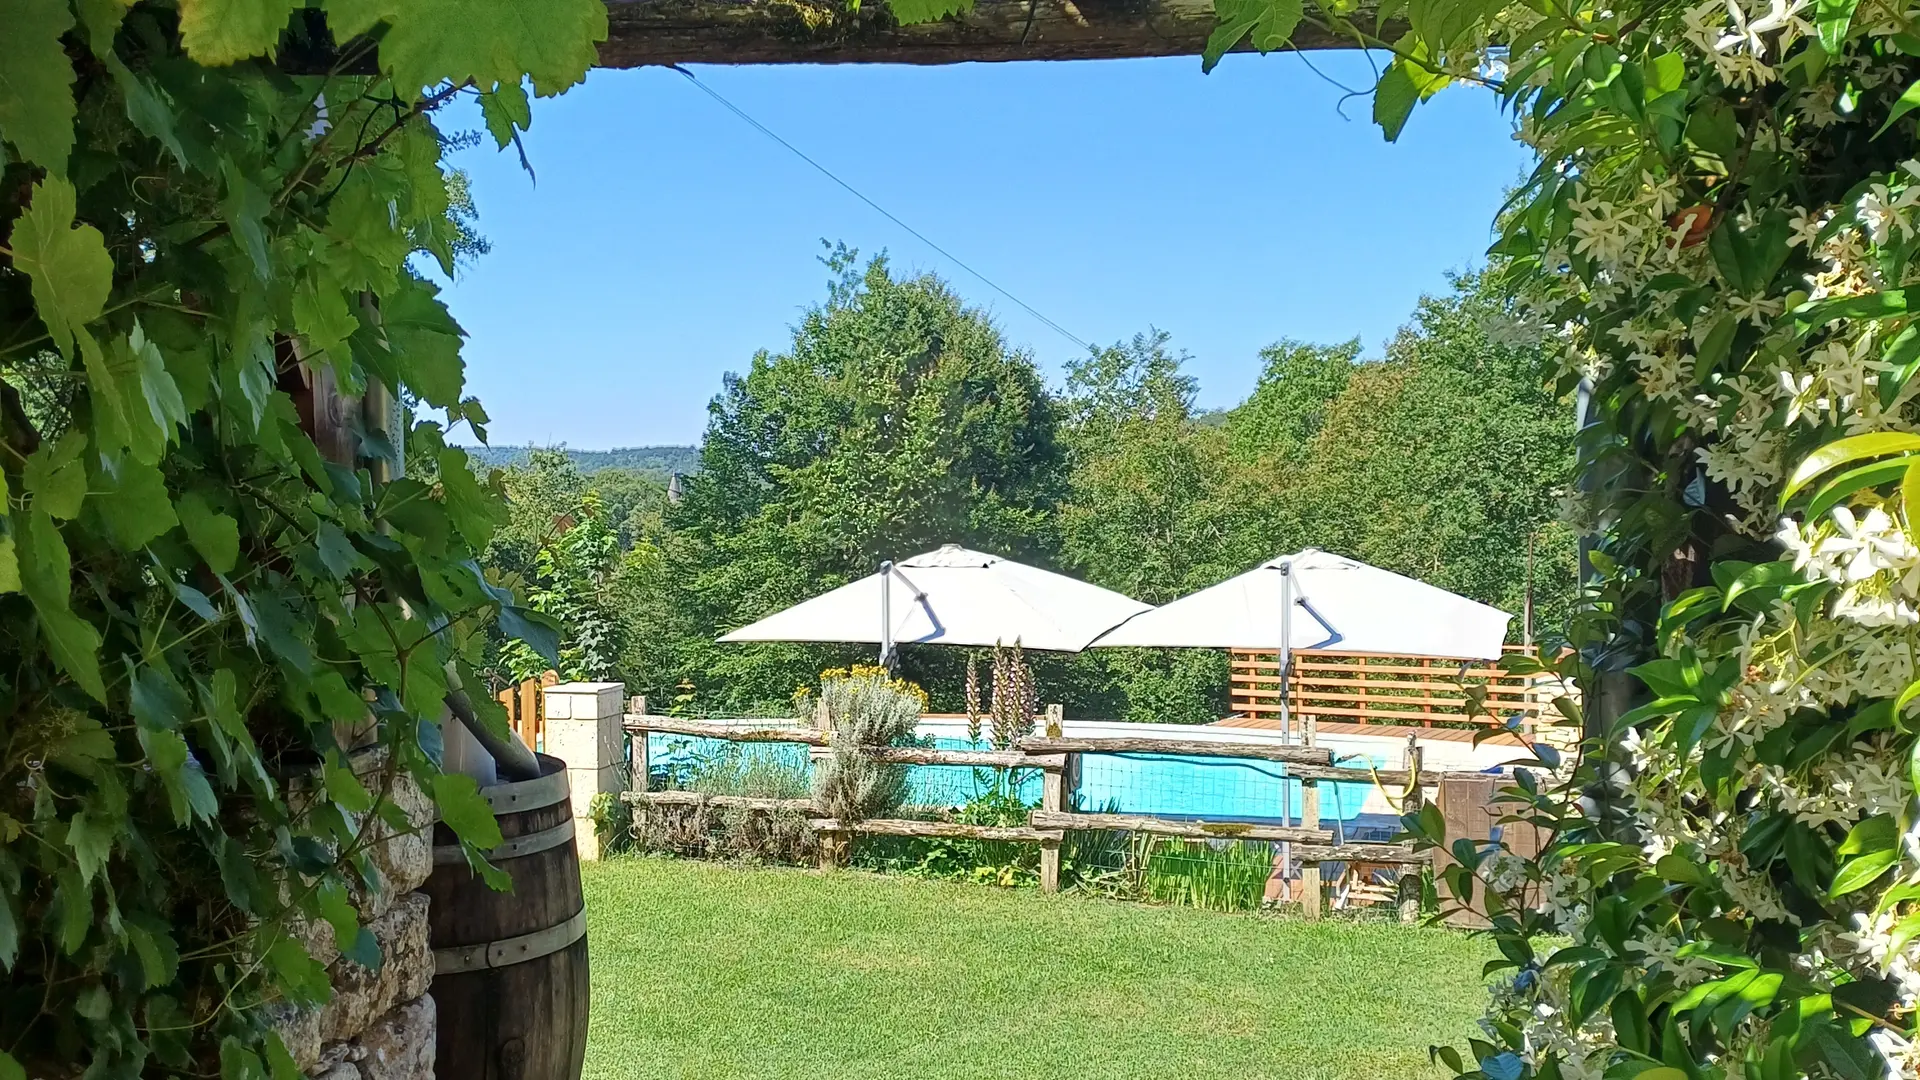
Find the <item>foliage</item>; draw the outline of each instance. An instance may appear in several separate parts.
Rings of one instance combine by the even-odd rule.
[[[825,815],[849,823],[887,816],[907,801],[908,789],[906,767],[877,762],[860,752],[863,747],[906,745],[912,740],[927,697],[917,686],[889,677],[883,668],[857,667],[850,672],[830,671],[822,676],[817,696],[798,698],[802,715],[815,715],[830,733],[829,754],[818,763],[813,778],[814,801]]]
[[[528,597],[530,608],[550,617],[561,630],[556,669],[563,681],[602,681],[612,675],[619,647],[619,617],[609,604],[608,586],[619,564],[616,534],[608,527],[598,493],[590,490],[581,497],[573,514],[561,518],[536,552]],[[514,683],[537,676],[549,662],[524,642],[514,641],[502,651],[500,664],[505,683]]]
[[[585,450],[557,447],[583,476],[595,476],[605,470],[617,470],[637,474],[663,485],[672,473],[687,475],[699,470],[700,452],[697,446],[656,446],[624,447],[607,450]],[[472,458],[486,467],[509,469],[527,465],[542,448],[530,445],[525,447],[493,446],[465,447]]]
[[[646,1075],[771,1080],[935,1076],[950,1080],[1003,1080],[1088,1072],[1107,1080],[1162,1080],[1168,1076],[1374,1080],[1433,1076],[1424,1047],[1469,1023],[1485,993],[1478,966],[1494,952],[1485,941],[1452,932],[1343,920],[1312,922],[1114,903],[894,875],[833,874],[658,859],[624,859],[581,867],[595,964],[620,975],[595,986],[585,1076],[597,1080]],[[687,987],[700,987],[701,1008],[688,1009]]]
[[[1486,898],[1507,969],[1480,1037],[1438,1056],[1457,1073],[1505,1080],[1631,1076],[1675,1080],[1912,1076],[1920,1072],[1920,828],[1915,805],[1920,759],[1912,702],[1920,685],[1920,471],[1911,466],[1920,335],[1907,302],[1919,255],[1916,138],[1920,44],[1907,8],[1866,0],[1789,4],[1631,2],[1588,9],[1415,0],[1375,96],[1375,115],[1392,138],[1416,102],[1452,81],[1492,84],[1542,161],[1509,202],[1496,247],[1530,337],[1548,325],[1565,331],[1559,388],[1590,394],[1575,519],[1591,531],[1592,594],[1573,628],[1582,654],[1555,667],[1582,680],[1595,739],[1564,787],[1511,791],[1513,813],[1547,827],[1555,839],[1534,862],[1452,840],[1463,866],[1443,876],[1449,894]],[[1441,821],[1425,812],[1406,823],[1427,844],[1448,843]],[[1309,16],[1375,40],[1352,16],[1329,4]]]
[[[1134,834],[1131,856],[1138,869],[1141,894],[1148,900],[1218,911],[1258,910],[1264,902],[1266,884],[1273,871],[1273,845],[1264,842],[1195,840]]]
[[[1032,733],[1040,709],[1039,694],[1023,652],[1017,642],[1010,646],[996,644],[991,651],[990,690],[986,710],[980,708],[976,654],[970,653],[967,659],[967,716],[969,741],[978,744],[984,733],[991,748],[998,750],[1010,749],[1017,739]]]
[[[657,596],[646,616],[647,635],[667,650],[645,674],[647,692],[659,694],[680,678],[693,680],[710,710],[739,711],[779,701],[821,667],[848,661],[866,649],[785,645],[715,646],[713,636],[873,571],[880,562],[955,542],[1025,559],[1043,558],[1064,469],[1053,404],[1029,355],[1009,349],[993,325],[933,277],[896,278],[883,257],[861,263],[843,247],[826,260],[834,277],[826,301],[805,314],[786,353],[759,353],[745,375],[731,376],[713,405],[699,473],[685,479],[685,499],[669,510],[652,589]],[[903,657],[905,673],[925,685],[958,686],[957,656],[910,650]]]
[[[432,113],[458,93],[525,104],[524,78],[546,96],[582,78],[606,23],[598,2],[563,0],[529,23],[505,0],[468,4],[454,21],[437,4],[328,2],[289,25],[290,8],[201,2],[80,3],[18,0],[0,20],[0,469],[0,672],[0,1048],[0,1076],[292,1075],[286,1049],[262,1031],[265,1003],[316,1004],[329,993],[325,974],[290,930],[326,920],[346,956],[377,965],[379,955],[349,898],[371,881],[365,846],[379,829],[409,829],[390,793],[406,777],[430,792],[474,859],[500,836],[471,779],[439,774],[439,720],[451,678],[470,684],[487,633],[552,642],[543,618],[522,608],[474,562],[500,520],[498,493],[428,419],[391,432],[377,414],[360,424],[363,466],[326,460],[311,435],[308,394],[381,386],[483,436],[485,413],[462,393],[461,331],[409,258],[426,254],[447,274],[471,236]],[[381,747],[364,777],[347,766],[343,743],[364,733]]]
[[[952,838],[933,838],[901,844],[914,852],[914,860],[906,873],[1006,887],[1038,884],[1039,847],[1033,843]],[[999,827],[1027,825],[1033,807],[1006,791],[1002,782],[975,796],[951,815],[951,820],[966,824]],[[855,862],[866,861],[858,857],[875,845],[869,841],[862,844]]]

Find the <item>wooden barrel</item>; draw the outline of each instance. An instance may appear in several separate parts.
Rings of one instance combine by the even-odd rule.
[[[438,1015],[436,1076],[442,1080],[578,1080],[582,1072],[589,1015],[589,971],[584,906],[565,762],[540,754],[541,777],[482,789],[498,819],[504,842],[488,854],[491,862],[513,878],[513,891],[496,892],[470,870],[453,833],[443,824],[435,825],[435,867],[424,888],[431,900],[430,929],[437,969],[431,989]]]

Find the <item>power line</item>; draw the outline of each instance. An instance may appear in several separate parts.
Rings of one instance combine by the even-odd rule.
[[[977,279],[1080,348],[1092,351],[1092,346],[927,237],[757,120],[699,79],[688,69],[676,64],[668,67],[684,76],[697,88],[752,127],[790,152],[881,215]]]

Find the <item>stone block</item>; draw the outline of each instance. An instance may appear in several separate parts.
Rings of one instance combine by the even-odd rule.
[[[399,1005],[374,1022],[357,1040],[361,1054],[356,1061],[363,1080],[432,1080],[435,1065],[436,1019],[435,1002],[431,996],[423,995]]]
[[[329,971],[334,990],[333,998],[320,1010],[319,1032],[322,1043],[346,1040],[359,1034],[398,1003],[422,996],[429,987],[434,973],[434,962],[428,938],[428,898],[422,893],[409,893],[369,927],[381,949],[383,963],[374,971],[341,957]]]

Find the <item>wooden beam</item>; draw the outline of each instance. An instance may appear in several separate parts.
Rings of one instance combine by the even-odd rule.
[[[796,811],[809,814],[819,813],[819,808],[809,799],[777,799],[711,794],[689,791],[630,791],[621,794],[622,800],[631,804],[658,806],[710,806],[765,811]]]
[[[909,819],[870,819],[852,823],[843,822],[836,819],[815,819],[809,823],[815,831],[824,834],[864,834],[932,838],[957,838],[998,841],[1058,843],[1063,837],[1062,831],[1027,827],[986,826],[960,823]]]
[[[814,728],[798,727],[743,728],[725,724],[706,723],[659,716],[628,716],[623,725],[628,732],[653,732],[740,742],[785,742],[821,746],[827,745],[828,733]]]
[[[1037,810],[1030,814],[1030,824],[1038,829],[1131,831],[1193,839],[1228,840],[1286,841],[1313,844],[1330,844],[1333,836],[1330,830],[1231,822],[1175,821],[1139,815],[1067,812]]]
[[[971,11],[930,23],[901,27],[884,4],[871,0],[853,11],[844,0],[609,0],[609,38],[599,49],[599,65],[611,67],[697,63],[733,64],[862,62],[930,65],[984,61],[1109,59],[1198,55],[1217,23],[1212,0],[976,0]],[[1302,23],[1294,34],[1294,46],[1303,49],[1356,48],[1355,42]],[[1380,36],[1393,41],[1404,28],[1393,24]]]
[[[870,746],[859,749],[861,755],[877,762],[890,764],[990,768],[1016,768],[1039,769],[1056,772],[1064,768],[1066,755],[1030,755],[1021,751],[969,751],[895,747]]]
[[[1247,758],[1288,763],[1329,766],[1333,763],[1332,754],[1324,748],[1282,746],[1266,742],[1184,740],[1132,737],[1098,738],[1049,738],[1030,736],[1016,740],[1015,748],[1033,754],[1068,753],[1153,753],[1186,756],[1205,756]]]

